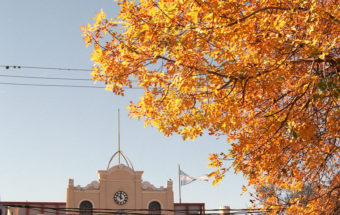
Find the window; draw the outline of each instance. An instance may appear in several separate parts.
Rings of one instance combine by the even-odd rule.
[[[161,213],[161,206],[159,202],[155,201],[154,201],[150,203],[148,208],[149,210],[149,214],[154,215],[160,215]]]
[[[126,212],[122,211],[117,211],[113,214],[116,215],[127,215]]]
[[[87,201],[83,201],[83,203],[82,201],[79,207],[80,209],[80,215],[92,215],[92,211],[93,207],[91,202]]]
[[[174,215],[191,215],[195,214],[200,215],[204,215],[205,213],[205,204],[203,203],[174,203],[174,209],[175,211]]]

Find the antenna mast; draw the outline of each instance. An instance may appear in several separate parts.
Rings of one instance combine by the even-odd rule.
[[[118,164],[122,163],[120,161],[121,152],[120,147],[120,111],[119,107],[117,112],[118,116],[118,136],[117,134],[118,138]]]
[[[117,154],[118,158],[118,165],[122,164],[121,163],[121,157],[123,158],[127,166],[134,170],[133,164],[132,163],[130,159],[121,151],[120,146],[120,110],[119,108],[117,112],[118,116],[118,133],[117,137],[118,141],[118,148],[117,152],[114,153],[110,159],[108,164],[107,167],[107,171],[110,167],[110,165],[113,160]]]

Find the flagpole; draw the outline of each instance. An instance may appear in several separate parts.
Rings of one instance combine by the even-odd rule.
[[[179,202],[181,205],[181,188],[180,173],[180,166],[178,163],[178,172],[179,186]]]

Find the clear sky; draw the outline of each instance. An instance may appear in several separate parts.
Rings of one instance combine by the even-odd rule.
[[[124,108],[132,100],[136,101],[142,94],[142,90],[128,90],[125,97],[119,97],[102,89],[45,87],[6,85],[4,83],[79,85],[93,86],[93,81],[76,81],[14,78],[1,75],[31,76],[69,78],[90,78],[89,72],[79,71],[64,71],[29,69],[0,69],[0,195],[2,201],[66,201],[66,190],[69,178],[74,178],[75,184],[84,186],[97,178],[97,170],[105,169],[111,156],[117,149],[117,108],[121,109],[121,149],[131,159],[135,170],[144,170],[143,179],[157,186],[165,186],[168,179],[174,180],[174,199],[178,203],[178,164],[189,175],[198,177],[213,170],[208,168],[208,154],[226,151],[229,147],[222,136],[218,139],[206,135],[194,141],[185,142],[178,136],[166,138],[154,128],[144,128],[144,122],[128,118],[128,111]],[[79,27],[88,23],[101,8],[111,17],[115,18],[119,11],[118,3],[108,0],[0,0],[0,65],[12,65],[75,68],[90,68],[92,64],[89,57],[91,49],[85,47]],[[226,204],[234,208],[244,208],[249,205],[247,196],[240,196],[242,184],[247,184],[241,175],[235,175],[233,171],[228,173],[221,184],[213,187],[211,182],[195,182],[182,187],[182,202],[205,202],[208,209],[214,209]]]

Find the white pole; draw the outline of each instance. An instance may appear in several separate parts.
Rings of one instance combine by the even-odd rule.
[[[120,111],[118,107],[118,164],[120,164],[120,157],[121,153],[120,148]]]
[[[178,176],[179,182],[178,181],[179,184],[179,202],[181,205],[181,187],[180,172],[180,166],[178,163],[178,174],[179,178]]]

